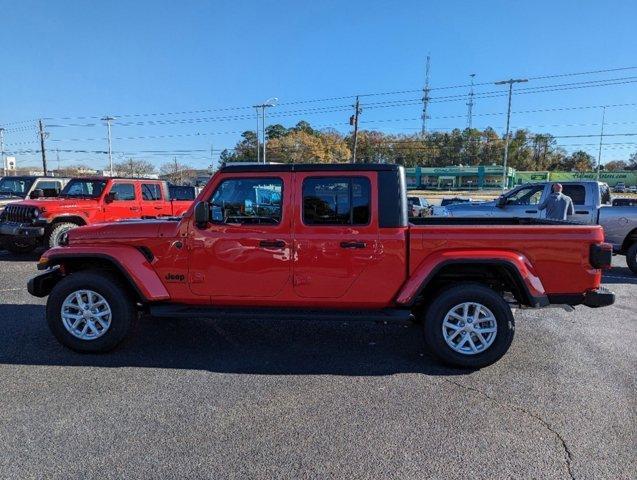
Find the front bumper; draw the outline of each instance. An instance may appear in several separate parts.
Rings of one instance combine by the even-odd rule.
[[[28,238],[36,238],[44,236],[46,227],[29,224],[13,222],[2,222],[0,225],[0,235]]]
[[[37,297],[44,297],[49,295],[56,283],[62,278],[62,274],[57,267],[49,270],[30,279],[27,284],[27,289],[30,294]]]

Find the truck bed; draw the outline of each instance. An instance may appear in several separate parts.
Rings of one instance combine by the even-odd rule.
[[[510,225],[512,226],[519,225],[582,225],[575,222],[534,218],[514,217],[414,217],[409,219],[409,222],[415,225],[493,225]]]

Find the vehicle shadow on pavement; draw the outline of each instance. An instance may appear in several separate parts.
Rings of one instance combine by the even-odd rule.
[[[445,367],[426,353],[419,325],[392,324],[388,325],[369,322],[339,322],[278,319],[253,321],[194,319],[158,319],[145,316],[136,323],[128,339],[111,353],[98,355],[78,354],[63,347],[53,337],[45,323],[43,305],[0,304],[0,364],[107,367],[136,367],[204,370],[213,372],[276,375],[322,374],[356,376],[375,376],[399,373],[419,373],[429,375],[464,375],[472,371]]]
[[[612,266],[613,268],[604,272],[602,279],[602,284],[633,284],[637,285],[637,274],[635,274],[627,267]]]
[[[8,262],[37,262],[42,254],[46,250],[42,249],[37,249],[32,252],[21,254],[15,254],[5,250],[0,249],[0,260]]]

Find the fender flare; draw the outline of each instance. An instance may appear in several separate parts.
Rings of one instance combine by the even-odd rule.
[[[529,304],[534,307],[541,307],[549,305],[549,301],[541,281],[529,260],[523,254],[514,251],[492,250],[473,250],[469,251],[455,250],[436,253],[425,258],[403,286],[396,297],[396,304],[404,306],[413,306],[418,296],[425,290],[427,286],[444,267],[452,265],[493,265],[505,267],[513,276],[519,289],[520,287],[526,296]]]
[[[171,299],[169,293],[146,257],[144,253],[133,247],[127,246],[102,246],[97,253],[94,247],[72,246],[68,247],[56,247],[44,253],[37,267],[48,268],[58,265],[63,265],[66,260],[76,261],[96,259],[110,263],[128,282],[132,286],[143,301],[159,301]]]

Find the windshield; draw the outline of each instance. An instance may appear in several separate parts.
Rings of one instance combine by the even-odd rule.
[[[22,177],[4,177],[0,182],[0,196],[15,196],[25,198],[34,181],[34,178]]]
[[[102,192],[106,184],[106,180],[72,179],[65,187],[62,191],[59,196],[69,198],[71,197],[76,198],[97,198]]]

